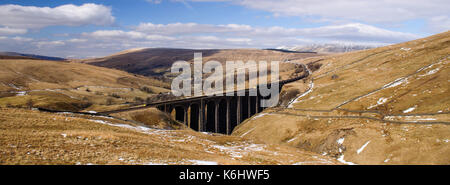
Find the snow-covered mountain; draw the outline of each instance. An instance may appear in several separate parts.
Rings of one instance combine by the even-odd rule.
[[[294,46],[282,46],[275,48],[278,49],[293,51],[306,52],[329,53],[334,53],[349,52],[353,51],[369,49],[377,47],[377,45],[364,45],[360,44],[342,43],[328,43],[326,44],[313,44]]]

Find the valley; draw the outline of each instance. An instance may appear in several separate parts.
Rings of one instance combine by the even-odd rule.
[[[54,61],[6,57],[0,60],[0,138],[0,164],[7,164],[221,164],[282,164],[286,165],[381,164],[450,164],[450,127],[449,88],[450,32],[445,32],[430,37],[372,49],[333,54],[284,52],[271,50],[243,49],[217,50],[193,50],[160,48],[127,50],[107,57],[80,60]],[[152,107],[100,116],[94,113],[144,106],[149,102],[162,101],[170,90],[170,81],[177,75],[169,73],[171,64],[179,59],[192,62],[193,52],[203,52],[203,62],[216,60],[222,63],[231,60],[280,61],[280,80],[288,80],[308,72],[307,78],[283,85],[278,106],[269,108],[246,119],[227,135],[209,132],[196,132],[181,122],[176,120],[173,112],[165,113]],[[56,113],[41,111],[37,108],[60,111]],[[91,115],[76,112],[92,113]]]

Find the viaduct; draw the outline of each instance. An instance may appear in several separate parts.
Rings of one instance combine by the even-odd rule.
[[[105,112],[101,114],[108,114],[133,110],[155,107],[164,112],[170,114],[175,110],[175,119],[196,131],[220,133],[225,134],[231,134],[232,130],[246,119],[264,110],[266,108],[260,105],[260,100],[270,98],[259,95],[259,86],[252,89],[245,89],[245,96],[238,96],[238,91],[234,91],[234,96],[200,96],[174,100],[151,103],[144,106]],[[306,65],[302,65],[306,73],[298,77],[278,82],[280,92],[283,86],[283,85],[308,77],[311,72],[309,70]],[[250,91],[256,89],[257,95],[255,96],[250,96]],[[267,84],[269,87],[276,83]]]

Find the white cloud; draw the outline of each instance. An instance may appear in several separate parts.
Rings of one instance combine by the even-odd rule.
[[[227,38],[226,40],[230,42],[243,43],[248,43],[252,41],[252,39],[246,38]]]
[[[173,40],[174,38],[166,36],[154,34],[148,34],[141,32],[133,31],[113,30],[100,30],[90,33],[83,33],[82,35],[86,37],[89,37],[97,39],[107,39],[124,40],[128,39],[133,40],[138,40],[136,39],[143,40],[141,39],[148,40]]]
[[[48,47],[46,48],[51,48],[60,46],[64,46],[66,43],[63,41],[38,41],[40,42],[33,43],[37,48]]]
[[[415,39],[419,37],[414,34],[409,33],[397,32],[379,28],[369,25],[362,24],[358,23],[348,23],[350,24],[338,25],[326,26],[315,28],[302,29],[295,31],[296,33],[318,38],[326,38],[336,40],[362,41],[383,42],[388,43],[405,41]]]
[[[395,22],[416,19],[447,15],[449,14],[450,4],[447,0],[429,0],[425,1],[421,0],[383,0],[379,1],[371,0],[336,0],[334,1],[324,0],[242,0],[228,0],[229,2],[251,8],[271,12],[277,16],[302,16],[300,17],[316,16],[333,19],[343,19],[361,21],[374,23],[387,22]],[[215,2],[224,1],[226,0],[189,0],[195,2]]]
[[[85,39],[73,38],[75,39],[71,39],[67,40],[67,42],[78,43],[84,43],[88,41],[89,40]]]
[[[35,40],[32,38],[25,37],[13,36],[15,37],[0,36],[0,42],[1,46],[8,46],[10,43],[11,45],[18,44],[27,44]]]
[[[25,29],[17,28],[1,27],[0,28],[0,35],[14,35],[23,34],[27,33],[27,30]]]
[[[449,31],[450,29],[450,16],[437,16],[429,19],[428,26],[429,24],[429,29],[434,32],[440,32]]]
[[[29,42],[35,40],[31,38],[23,37],[16,36],[11,38],[9,38],[15,41],[22,42]]]
[[[136,39],[143,38],[145,35],[142,33],[133,31],[125,32],[127,31],[117,30],[100,30],[90,33],[83,33],[83,35],[88,36],[90,36],[98,38],[119,38],[117,39],[124,38]]]
[[[159,4],[163,1],[161,0],[146,0],[147,2],[155,4]]]
[[[17,37],[19,36],[12,37],[4,36],[0,36],[0,51],[23,52],[21,53],[30,53],[29,51],[36,47],[36,46],[32,44],[34,41],[34,39],[25,37]]]
[[[90,4],[84,4],[80,6],[69,4],[56,7],[53,8],[49,7],[23,6],[19,5],[0,5],[0,25],[13,28],[30,29],[37,29],[49,26],[59,25],[72,26],[89,25],[87,24],[100,25],[111,25],[115,19],[112,15],[111,8],[101,5],[94,4],[88,3]]]
[[[450,25],[448,20],[450,16],[450,4],[448,0],[331,0],[241,0],[188,0],[192,2],[227,2],[249,8],[270,12],[276,17],[283,16],[296,16],[307,22],[320,22],[325,23],[340,24],[352,22],[358,22],[371,24],[375,23],[390,26],[395,26],[410,21],[426,21],[426,27],[421,31],[428,31],[432,33],[437,33],[450,30]]]
[[[401,42],[419,38],[419,36],[414,34],[394,31],[358,22],[375,23],[401,23],[406,20],[421,19],[427,21],[428,29],[438,32],[450,30],[450,16],[448,12],[450,4],[443,0],[431,0],[427,1],[411,0],[384,1],[361,0],[341,0],[335,1],[311,0],[191,0],[189,1],[226,1],[250,8],[271,12],[277,16],[298,16],[307,21],[311,20],[334,24],[325,26],[308,28],[291,28],[275,26],[269,27],[258,27],[240,24],[220,24],[176,23],[165,24],[143,23],[129,29],[100,30],[78,34],[62,34],[56,37],[64,36],[66,40],[38,39],[13,36],[28,33],[30,29],[38,29],[49,26],[60,25],[70,26],[91,25],[112,25],[115,20],[110,7],[96,4],[84,4],[79,6],[70,4],[54,7],[44,7],[13,5],[0,5],[0,50],[14,51],[66,57],[71,56],[83,57],[88,56],[103,56],[121,50],[139,47],[213,48],[263,48],[276,47],[284,45],[298,45],[314,43],[351,43],[369,45],[382,45]],[[159,4],[162,0],[146,0],[151,3]],[[189,6],[184,0],[173,0],[171,1],[183,2]]]
[[[186,23],[160,24],[142,23],[136,27],[136,31],[151,34],[160,34],[173,36],[188,35],[194,35],[203,34],[219,36],[253,38],[276,38],[291,37],[298,39],[313,39],[338,40],[367,42],[379,42],[386,43],[399,42],[418,38],[418,36],[413,34],[408,33],[396,32],[364,24],[356,23],[343,24],[341,25],[325,26],[313,28],[304,28],[300,29],[296,28],[272,27],[254,27],[247,25],[227,24],[229,25],[214,25],[208,24]]]
[[[227,33],[245,31],[250,31],[251,27],[247,25],[230,24],[224,25],[199,24],[195,23],[180,23],[162,24],[144,23],[140,23],[140,25],[136,27],[137,32],[138,31],[150,33],[170,35],[181,34],[187,34],[210,33]]]
[[[356,23],[310,28],[259,27],[254,27],[247,25],[238,25],[234,24],[220,25],[189,23],[157,24],[147,23],[142,23],[131,30],[100,30],[71,35],[65,40],[51,40],[47,39],[31,40],[27,42],[23,39],[15,39],[12,37],[4,37],[0,38],[0,50],[19,51],[26,50],[27,53],[32,53],[64,57],[69,56],[76,56],[81,57],[106,55],[123,50],[132,48],[151,47],[162,47],[208,49],[213,48],[221,49],[226,48],[273,48],[281,46],[291,46],[315,43],[350,43],[368,45],[381,45],[406,41],[418,38],[418,36],[413,34],[392,31],[364,24]]]

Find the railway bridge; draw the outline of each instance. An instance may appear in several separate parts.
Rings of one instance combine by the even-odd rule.
[[[211,96],[204,96],[190,97],[182,99],[151,103],[144,106],[105,112],[101,114],[108,114],[133,110],[155,107],[164,112],[170,114],[174,114],[175,119],[196,131],[220,133],[225,134],[231,134],[232,130],[246,119],[264,110],[265,106],[261,105],[260,100],[271,98],[266,96],[261,96],[259,89],[262,85],[260,85],[255,88],[240,90],[246,92],[235,91],[231,97],[227,92],[226,96],[219,96],[215,95]],[[279,85],[279,91],[281,91],[283,85],[308,77],[310,72],[306,65],[303,65],[305,73],[298,77],[286,80],[280,81],[277,83],[267,84],[268,88],[275,84]],[[249,92],[257,90],[256,96]]]

